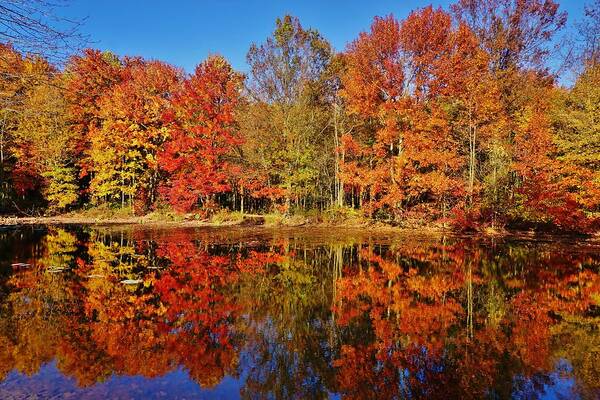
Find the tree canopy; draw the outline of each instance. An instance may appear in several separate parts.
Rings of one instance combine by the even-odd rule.
[[[304,27],[296,16],[277,18],[272,35],[249,47],[247,77],[234,70],[223,56],[211,55],[190,74],[163,62],[87,49],[72,56],[64,67],[8,42],[0,45],[0,204],[4,213],[20,210],[55,213],[93,205],[127,208],[139,214],[166,207],[207,216],[221,209],[292,214],[355,213],[367,218],[398,224],[437,224],[468,229],[506,227],[546,227],[585,232],[597,229],[600,201],[600,137],[598,131],[598,1],[587,4],[585,20],[577,23],[581,30],[577,56],[582,66],[572,87],[563,87],[553,65],[567,17],[555,0],[459,0],[446,9],[429,6],[415,10],[402,20],[390,15],[375,18],[369,27],[338,53],[317,29]]]

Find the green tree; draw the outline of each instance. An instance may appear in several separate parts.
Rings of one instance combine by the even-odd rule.
[[[560,158],[579,167],[590,169],[600,174],[600,64],[588,67],[578,79],[574,87],[570,90],[560,91],[554,112],[553,124],[556,131],[556,140],[560,153]]]
[[[286,207],[289,211],[293,200],[296,206],[305,206],[310,202],[314,205],[323,199],[324,191],[333,188],[330,180],[331,162],[333,153],[332,142],[324,133],[329,127],[329,113],[323,97],[323,77],[332,57],[331,45],[315,30],[304,29],[297,18],[288,15],[276,21],[276,28],[272,35],[261,45],[252,44],[246,59],[250,65],[250,80],[248,88],[251,113],[242,119],[242,127],[248,139],[247,151],[252,159],[258,162],[258,169],[269,171],[269,183],[285,190]],[[258,124],[255,116],[262,119]]]

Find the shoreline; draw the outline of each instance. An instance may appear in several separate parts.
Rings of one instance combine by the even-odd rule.
[[[166,219],[162,220],[158,219],[150,219],[143,217],[136,217],[124,218],[120,217],[114,218],[99,218],[79,217],[58,216],[54,217],[0,217],[0,227],[39,225],[96,225],[100,226],[119,225],[133,225],[174,226],[214,227],[223,226],[236,226],[240,223],[230,223],[226,222],[220,223],[215,223],[203,220],[183,220],[179,221]]]
[[[0,228],[36,225],[81,225],[104,226],[121,225],[161,227],[209,227],[214,228],[225,227],[252,228],[325,228],[374,229],[404,231],[420,230],[434,232],[455,232],[451,229],[443,229],[439,227],[428,226],[409,228],[411,227],[401,227],[373,221],[367,221],[360,223],[343,223],[339,224],[306,220],[298,222],[285,221],[280,223],[267,223],[262,215],[247,214],[242,220],[213,222],[207,220],[187,219],[178,220],[166,219],[155,219],[144,216],[134,217],[97,218],[70,216],[40,217],[0,217]]]
[[[219,228],[284,230],[295,229],[329,229],[333,228],[350,231],[357,230],[374,233],[393,233],[397,234],[406,233],[414,233],[430,235],[453,235],[457,236],[538,238],[551,237],[577,238],[594,241],[600,241],[600,232],[585,235],[574,233],[537,231],[533,230],[511,230],[507,229],[495,230],[490,229],[470,232],[462,232],[455,229],[436,226],[397,226],[375,221],[336,223],[318,222],[307,220],[295,223],[290,222],[278,223],[265,223],[264,216],[248,214],[243,220],[231,221],[213,222],[205,220],[187,219],[178,220],[150,218],[146,216],[96,218],[77,216],[68,216],[62,215],[50,217],[0,217],[0,229],[15,228],[40,225],[82,225],[100,227],[116,227],[120,226],[142,228]]]

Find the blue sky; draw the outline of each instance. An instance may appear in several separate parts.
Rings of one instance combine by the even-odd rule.
[[[110,50],[120,55],[139,55],[146,58],[163,60],[190,71],[209,54],[217,53],[226,57],[237,70],[246,71],[245,55],[252,42],[260,43],[273,31],[275,18],[288,13],[299,17],[303,26],[318,29],[333,45],[337,50],[341,50],[362,31],[367,30],[374,16],[392,13],[399,18],[406,16],[411,10],[432,4],[446,8],[453,1],[410,0],[211,0],[71,0],[69,7],[61,14],[79,18],[88,17],[82,30],[89,35],[92,41],[91,46],[104,50]],[[559,0],[562,8],[568,11],[571,22],[582,17],[584,2],[579,0]]]

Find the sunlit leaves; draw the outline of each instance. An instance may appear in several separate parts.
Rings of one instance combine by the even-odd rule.
[[[234,71],[224,58],[214,55],[198,66],[193,76],[184,82],[182,90],[174,94],[173,110],[163,116],[168,126],[168,139],[158,156],[158,164],[169,176],[166,183],[161,189],[164,197],[176,210],[189,211],[196,207],[200,199],[208,206],[214,195],[231,190],[227,172],[229,167],[227,157],[242,140],[234,121],[234,110],[239,100],[242,77]]]

